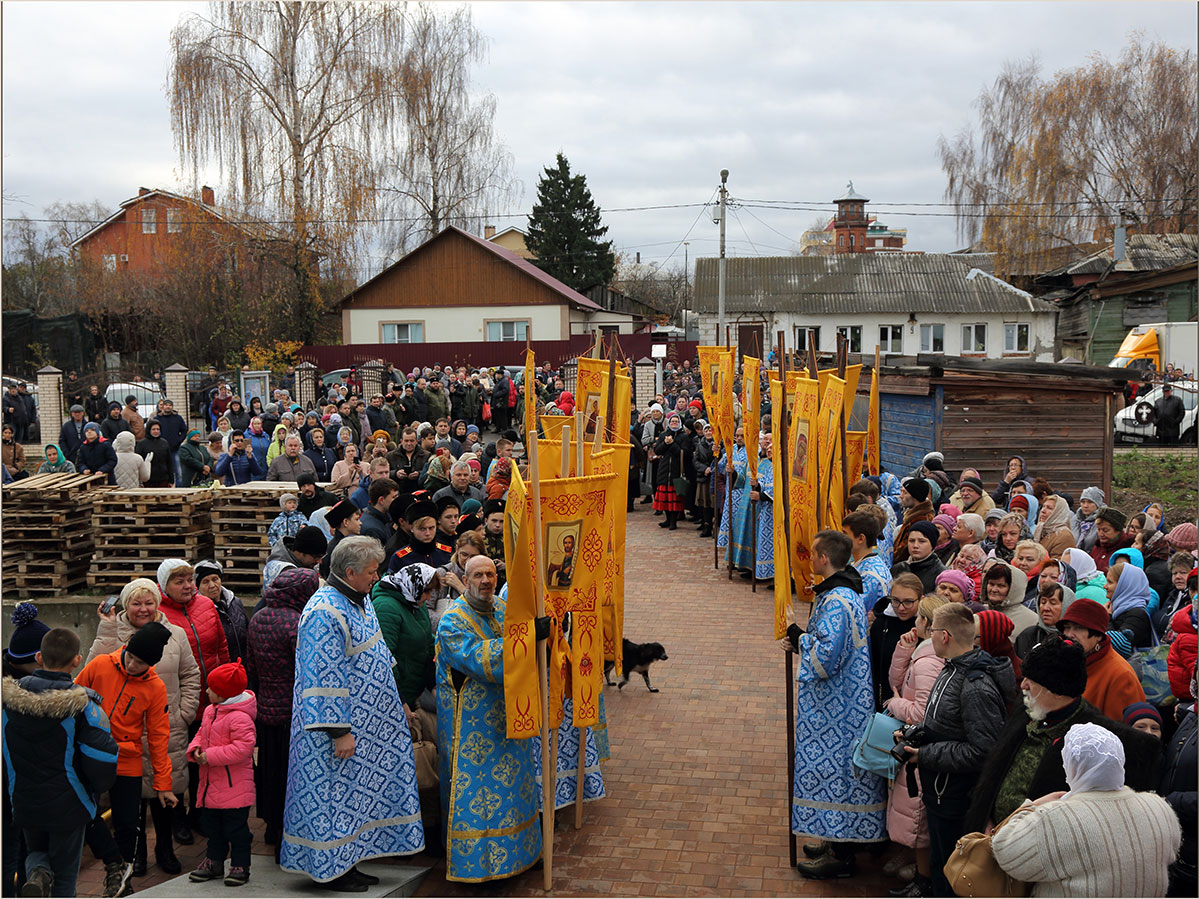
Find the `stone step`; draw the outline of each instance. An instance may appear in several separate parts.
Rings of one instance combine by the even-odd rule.
[[[247,884],[237,888],[236,897],[328,897],[342,895],[376,899],[383,897],[412,897],[431,868],[365,861],[357,866],[359,870],[380,878],[380,883],[369,887],[362,893],[336,894],[322,888],[306,876],[283,871],[270,858],[256,855],[253,859],[250,878]],[[191,882],[186,873],[156,886],[137,891],[137,896],[160,897],[167,899],[189,899],[193,897],[229,897],[233,895],[220,878],[200,884]]]

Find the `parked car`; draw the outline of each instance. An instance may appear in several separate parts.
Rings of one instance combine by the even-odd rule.
[[[1156,440],[1156,427],[1153,420],[1155,403],[1161,398],[1163,388],[1161,384],[1143,395],[1139,395],[1133,404],[1117,412],[1114,417],[1114,437],[1117,442],[1129,442],[1140,443]],[[1182,444],[1195,445],[1197,441],[1197,381],[1176,381],[1171,384],[1174,392],[1183,402],[1185,413],[1180,429],[1180,440]]]
[[[103,392],[111,402],[125,403],[125,398],[130,395],[137,397],[139,413],[145,418],[151,417],[156,413],[158,402],[166,397],[157,382],[149,381],[135,381],[133,382],[116,382],[108,385]]]

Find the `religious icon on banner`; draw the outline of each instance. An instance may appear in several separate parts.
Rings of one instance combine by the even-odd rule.
[[[583,524],[582,519],[577,521],[546,523],[546,543],[547,550],[546,585],[549,590],[565,590],[571,587],[576,561],[576,552]]]
[[[579,407],[585,411],[584,437],[594,438],[598,424],[601,423],[601,395],[599,391],[589,391],[582,396]]]
[[[793,455],[792,475],[803,483],[808,483],[808,465],[810,436],[809,429],[809,421],[800,418],[795,425],[796,434]]]

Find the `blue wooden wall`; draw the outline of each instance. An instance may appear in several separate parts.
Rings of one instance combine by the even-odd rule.
[[[919,465],[924,455],[930,451],[940,449],[943,401],[941,387],[935,387],[928,396],[918,396],[880,392],[881,464],[884,469],[900,477]]]

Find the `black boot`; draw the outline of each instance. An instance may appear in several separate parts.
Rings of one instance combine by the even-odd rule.
[[[666,513],[668,531],[669,530],[673,531],[677,529],[677,520],[679,513],[670,511]]]
[[[174,840],[182,845],[192,845],[195,839],[189,824],[189,816],[181,801],[174,808]]]
[[[141,815],[140,826],[136,842],[132,871],[132,877],[145,877],[147,870],[146,815],[148,803],[147,799],[141,801]]]

